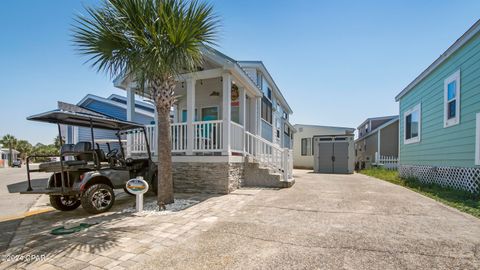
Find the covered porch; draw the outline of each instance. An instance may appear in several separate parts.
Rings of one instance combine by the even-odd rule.
[[[288,179],[292,178],[292,153],[290,149],[281,147],[261,137],[261,104],[262,92],[257,88],[252,88],[253,82],[247,77],[242,77],[223,68],[215,68],[179,76],[175,92],[178,98],[171,111],[171,147],[174,161],[183,159],[205,161],[206,156],[211,156],[228,161],[233,159],[242,162],[249,156],[252,160],[283,174],[283,178]],[[137,133],[127,136],[127,155],[134,156],[143,154],[147,152],[147,146],[143,134]],[[133,120],[134,106],[135,93],[140,94],[133,83],[127,86],[127,120]],[[154,156],[157,150],[157,135],[156,124],[147,125],[147,134],[150,150]]]

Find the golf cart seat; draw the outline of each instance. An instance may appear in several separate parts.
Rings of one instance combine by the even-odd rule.
[[[74,156],[76,160],[67,160],[63,162],[64,169],[68,169],[70,167],[84,166],[88,165],[88,161],[94,161],[93,155],[90,153],[84,153],[88,151],[92,151],[91,142],[79,142],[75,145],[71,144],[66,144],[62,146],[61,151],[62,156]],[[42,163],[38,166],[40,171],[51,172],[56,172],[61,171],[61,165],[60,161],[53,161],[51,162]],[[96,152],[98,153],[103,150],[98,149],[97,148]]]

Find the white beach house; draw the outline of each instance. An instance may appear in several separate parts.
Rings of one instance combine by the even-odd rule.
[[[271,76],[261,61],[237,61],[209,47],[204,47],[204,64],[195,72],[181,75],[177,79],[176,93],[178,100],[172,109],[172,122],[171,127],[174,181],[175,191],[193,191],[227,193],[243,185],[257,185],[282,187],[291,185],[293,179],[292,170],[293,166],[291,149],[294,130],[289,120],[292,110]],[[127,120],[134,120],[136,96],[145,99],[149,99],[149,91],[142,92],[137,86],[133,78],[119,77],[114,80],[115,86],[126,91],[127,99]],[[133,156],[146,152],[146,145],[142,135],[132,134],[127,140],[128,155]],[[155,158],[156,146],[156,125],[148,125],[147,130],[149,134],[151,151]]]

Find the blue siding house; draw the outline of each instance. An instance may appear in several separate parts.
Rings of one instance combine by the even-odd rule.
[[[480,192],[480,20],[476,23],[398,95],[395,100],[399,102],[400,119],[399,132],[400,159],[399,172],[402,177],[415,177],[421,181],[429,183],[433,182],[442,185],[470,191],[476,193]]]
[[[107,98],[100,97],[95,95],[89,94],[76,104],[81,108],[111,117],[127,121],[127,102],[126,97],[121,97],[123,96],[113,94]],[[147,125],[154,124],[154,105],[136,100],[135,103],[135,112],[133,120],[135,122]],[[80,141],[91,141],[90,129],[81,127],[75,127],[69,126],[66,127],[65,138],[66,143],[74,144]],[[114,131],[104,130],[95,130],[95,139],[117,139]]]

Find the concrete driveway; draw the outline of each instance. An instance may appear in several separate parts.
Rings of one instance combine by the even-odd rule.
[[[27,194],[29,195],[20,194],[21,191],[26,191],[28,186],[27,181],[26,169],[24,165],[22,168],[0,168],[0,252],[6,249],[16,229],[31,206],[35,204],[40,195]],[[44,173],[32,173],[32,188],[44,188],[50,174]]]
[[[241,208],[230,216],[220,218],[211,228],[184,242],[170,247],[155,255],[155,259],[138,268],[161,269],[373,269],[480,269],[480,220],[401,187],[362,175],[330,175],[314,174],[307,171],[296,171],[296,183],[291,189],[273,190],[263,190]]]

